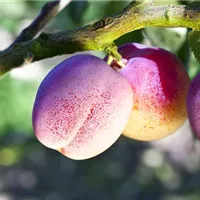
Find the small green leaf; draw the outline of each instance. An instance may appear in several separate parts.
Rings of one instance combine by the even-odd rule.
[[[139,0],[135,0],[135,2],[134,2],[136,6],[141,6],[139,5],[143,6],[147,6],[152,5],[154,4],[154,0],[141,0],[143,1]]]
[[[144,35],[148,40],[151,44],[151,45],[160,47],[172,52],[176,54],[177,52],[181,47],[185,41],[186,33],[186,29],[178,29],[162,28],[152,27],[148,27],[144,29]]]
[[[188,39],[190,47],[195,56],[195,57],[200,63],[200,31],[195,30],[191,31],[188,35]]]

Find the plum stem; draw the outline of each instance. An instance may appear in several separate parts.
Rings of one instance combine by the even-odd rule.
[[[119,68],[124,68],[126,66],[123,62],[122,60],[118,61],[117,64],[121,67]]]
[[[122,61],[125,59],[122,59],[116,62],[117,64],[117,66],[115,66],[112,68],[118,71],[120,69],[125,67],[127,65]],[[114,60],[116,60],[112,55],[108,55],[107,61],[106,61],[108,65],[111,65]]]
[[[110,63],[112,63],[114,59],[112,55],[108,55],[107,64],[110,65],[112,64]]]
[[[101,51],[105,51],[109,54],[111,54],[115,57],[117,61],[121,60],[120,56],[116,50],[112,49],[108,51],[108,47],[113,45],[115,40],[127,33],[149,26],[156,27],[185,27],[200,30],[200,3],[197,2],[186,5],[174,5],[154,6],[152,0],[145,0],[141,1],[132,2],[120,12],[110,17],[103,18],[97,22],[75,30],[65,31],[49,34],[44,33],[33,39],[33,38],[41,29],[59,10],[59,9],[51,15],[45,14],[46,10],[42,8],[41,12],[35,22],[33,21],[28,29],[25,29],[13,43],[10,47],[0,52],[0,75],[23,64],[24,62],[24,58],[28,52],[32,53],[34,56],[32,62],[59,55],[66,54],[71,54],[80,51],[88,51],[92,50]],[[67,3],[63,6],[67,5],[68,0],[62,0],[60,1]],[[43,18],[42,16],[47,16]]]
[[[122,57],[119,53],[118,51],[118,47],[114,44],[116,43],[112,43],[108,45],[107,44],[105,48],[104,48],[106,53],[109,53],[107,54],[112,56],[114,60],[119,61],[123,58]]]

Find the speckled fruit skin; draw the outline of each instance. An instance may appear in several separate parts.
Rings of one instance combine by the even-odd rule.
[[[200,72],[192,81],[188,91],[187,102],[187,107],[188,117],[192,127],[198,139],[200,140]]]
[[[41,143],[48,147],[59,151],[67,157],[78,160],[87,159],[95,156],[101,153],[107,149],[118,139],[125,127],[131,113],[133,102],[133,96],[131,86],[127,80],[120,74],[107,65],[107,63],[101,59],[91,55],[77,55],[65,60],[56,66],[45,78],[38,89],[33,110],[33,128],[36,136]]]
[[[187,118],[186,105],[186,99],[188,88],[190,81],[187,72],[179,59],[174,55],[166,50],[155,47],[149,47],[141,44],[131,43],[119,47],[119,53],[122,55],[124,63],[127,65],[119,71],[132,85],[134,99],[134,103],[130,119],[123,133],[126,136],[134,139],[146,141],[157,140],[165,137],[173,133],[182,126]],[[111,65],[113,68],[117,68],[117,64],[113,62]]]

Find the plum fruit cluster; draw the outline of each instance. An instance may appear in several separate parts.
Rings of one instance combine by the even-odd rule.
[[[110,147],[119,138],[122,133],[126,136],[133,139],[147,141],[160,139],[173,133],[182,126],[187,118],[186,101],[187,94],[190,81],[187,73],[181,61],[174,55],[166,50],[155,47],[148,47],[141,44],[133,43],[122,45],[118,50],[122,57],[122,62],[116,62],[114,59],[109,66],[106,62],[107,56],[104,60],[92,55],[75,55],[65,60],[52,69],[42,82],[37,93],[33,109],[33,128],[36,136],[41,143],[50,148],[57,150],[67,157],[78,160],[87,159],[95,156],[101,153]],[[189,101],[195,104],[195,99],[189,99]],[[123,67],[118,63],[124,63]],[[200,76],[197,81],[200,82]]]

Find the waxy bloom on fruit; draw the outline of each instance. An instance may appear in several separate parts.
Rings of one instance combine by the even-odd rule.
[[[198,74],[192,81],[188,91],[187,102],[187,107],[188,117],[192,127],[198,139],[200,139],[200,74]]]
[[[85,159],[93,157],[101,153],[107,149],[118,139],[125,127],[132,111],[133,103],[133,98],[131,85],[122,75],[111,68],[106,62],[101,59],[91,55],[77,55],[65,60],[56,66],[46,77],[40,85],[35,101],[33,112],[33,128],[36,136],[41,143],[48,147],[59,151],[66,156],[75,159]]]
[[[132,87],[134,99],[134,103],[130,119],[123,133],[126,136],[134,139],[148,141],[160,139],[165,137],[173,133],[183,125],[187,117],[186,108],[186,99],[188,88],[190,81],[187,72],[179,59],[174,55],[166,50],[154,47],[148,47],[144,45],[135,43],[131,43],[119,47],[119,52],[122,56],[125,67],[118,70],[130,83]],[[110,64],[114,68],[120,67],[115,61]]]

